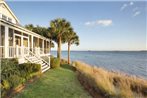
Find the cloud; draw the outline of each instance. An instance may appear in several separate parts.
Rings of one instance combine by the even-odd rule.
[[[90,22],[86,22],[85,25],[90,26],[92,26],[96,24],[96,22],[92,21],[88,21]]]
[[[129,6],[135,5],[133,4],[135,3],[131,1],[130,3],[126,4],[126,3],[122,5],[121,9],[120,10],[122,11]]]
[[[133,15],[134,17],[139,15],[141,12],[140,11],[136,11]]]
[[[98,20],[97,23],[98,24],[105,26],[108,26],[112,24],[112,20]]]
[[[119,9],[122,11],[127,8],[131,8],[132,9],[133,16],[132,14],[133,17],[137,16],[141,14],[141,12],[139,8],[140,7],[135,6],[137,7],[133,6],[134,4],[134,2],[132,0],[131,2],[123,4],[121,8]],[[131,7],[131,6],[132,6],[133,7]]]
[[[130,2],[130,6],[134,5],[134,2]]]
[[[123,4],[123,5],[120,10],[122,11],[123,10],[128,6],[127,4]]]
[[[98,25],[105,26],[110,26],[112,24],[112,20],[108,19],[104,19],[102,20],[90,21],[85,23],[86,26],[94,26]]]

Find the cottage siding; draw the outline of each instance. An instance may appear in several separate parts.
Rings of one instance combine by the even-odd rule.
[[[10,11],[8,9],[2,2],[0,5],[0,13],[6,16],[8,17],[6,18],[11,18],[12,19],[12,23],[16,24],[17,22],[17,21]]]

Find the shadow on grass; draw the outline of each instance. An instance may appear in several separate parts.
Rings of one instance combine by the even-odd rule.
[[[61,64],[61,67],[67,69],[74,71],[76,71],[76,68],[68,64]]]

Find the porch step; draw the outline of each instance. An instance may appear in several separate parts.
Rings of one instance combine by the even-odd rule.
[[[31,55],[25,57],[26,60],[32,63],[36,63],[41,65],[41,71],[42,73],[48,70],[49,68],[50,70],[50,65],[44,60],[40,57],[36,56],[35,54],[30,51]]]
[[[33,63],[39,63],[39,64],[43,62],[40,60],[34,60]]]
[[[41,67],[42,70],[46,68],[47,67],[49,66],[47,65],[45,65]]]
[[[49,69],[51,68],[49,67],[48,67],[44,69],[43,68],[42,73],[48,70]]]

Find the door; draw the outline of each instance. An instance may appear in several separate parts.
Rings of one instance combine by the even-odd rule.
[[[21,57],[25,55],[28,55],[29,45],[29,41],[28,37],[16,34],[14,34],[14,41],[15,41],[14,45],[16,49],[15,48],[16,52],[16,56],[18,57]],[[22,41],[22,42],[21,43],[21,41]]]

